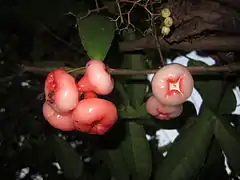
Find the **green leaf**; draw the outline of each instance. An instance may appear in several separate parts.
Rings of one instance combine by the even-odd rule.
[[[225,85],[224,92],[222,96],[219,104],[218,111],[219,112],[222,114],[230,114],[235,110],[237,102],[236,98],[232,90],[233,88],[233,84],[226,82]]]
[[[137,118],[144,117],[148,116],[148,112],[146,110],[146,105],[145,103],[143,104],[136,109],[133,107],[129,105],[130,106],[120,107],[122,108],[118,110],[120,111],[118,111],[120,116],[125,119],[133,119]]]
[[[126,90],[129,95],[131,105],[136,108],[140,107],[142,105],[144,97],[145,97],[147,84],[147,79],[146,75],[137,75],[135,76],[129,76],[127,83],[126,81],[127,88],[126,86]],[[139,54],[133,53],[131,54],[125,54],[124,57],[124,61],[122,65],[123,68],[134,69],[134,70],[145,69],[147,68],[147,63],[143,54]],[[127,40],[135,40],[138,36],[134,33],[137,33],[130,30],[123,34],[124,39]]]
[[[187,58],[189,59],[187,67],[188,66],[202,66],[206,67],[209,65],[205,63],[204,62],[195,60],[188,57]]]
[[[104,60],[108,52],[115,34],[115,25],[113,21],[111,21],[106,17],[102,15],[98,14],[92,14],[82,19],[81,17],[83,14],[79,15],[77,19],[77,20],[79,35],[84,48],[87,52],[88,56],[92,59]]]
[[[106,164],[102,164],[101,166],[97,168],[95,173],[94,174],[94,178],[91,179],[98,180],[103,180],[110,179],[111,177],[110,173],[109,172],[108,166]]]
[[[114,180],[128,180],[130,177],[130,175],[127,168],[126,167],[126,162],[125,162],[120,148],[115,148],[117,149],[112,149],[102,150],[100,153],[100,155],[102,158],[106,163],[111,172],[112,176],[116,179]]]
[[[238,173],[240,173],[240,135],[235,128],[231,126],[227,119],[218,118],[216,122],[215,129],[214,133],[222,149],[226,155],[228,159],[234,170]]]
[[[156,139],[151,139],[149,142],[152,154],[152,169],[153,175],[155,174],[156,170],[157,170],[159,165],[164,159],[164,157],[162,153],[159,149],[158,144],[158,140]]]
[[[222,94],[223,84],[223,82],[219,80],[205,80],[201,81],[195,81],[195,86],[196,88],[199,92],[203,99],[203,104],[215,111],[217,111],[219,102]],[[210,92],[213,92],[215,93],[211,93],[211,95],[210,96]]]
[[[150,147],[149,143],[146,138],[146,134],[143,126],[139,125],[134,122],[126,122],[126,136],[121,144],[122,151],[124,152],[124,156],[125,160],[127,163],[128,167],[132,174],[132,179],[135,180],[149,180],[152,172],[152,156]]]
[[[46,164],[46,161],[50,161],[53,160],[54,157],[53,156],[52,142],[51,139],[46,139],[48,140],[43,141],[38,144],[38,146],[33,147],[36,148],[35,155],[37,157],[34,157],[34,161],[35,163],[37,162],[42,163],[43,166],[45,162]]]
[[[195,84],[194,82],[195,87],[203,98],[203,106],[206,106],[212,110],[216,112],[220,112],[222,114],[230,113],[235,110],[236,104],[236,99],[233,92],[232,91],[233,85],[225,80],[225,81],[219,78],[217,80],[214,76],[211,78],[207,77],[203,77],[203,79],[195,80]],[[188,64],[188,66],[206,66],[208,65],[204,63],[199,61],[190,60]]]
[[[56,135],[54,135],[52,139],[52,143],[53,149],[56,159],[63,171],[66,178],[70,180],[75,180],[80,178],[83,172],[83,163],[79,155],[67,142],[60,138]]]
[[[129,106],[130,102],[129,101],[129,97],[123,85],[123,84],[118,81],[115,82],[115,87],[119,93],[122,99],[123,106]]]
[[[199,173],[196,179],[200,180],[211,179],[229,179],[226,177],[228,177],[227,173],[225,169],[224,161],[224,157],[217,141],[215,137],[211,144],[207,158],[203,168],[201,171],[200,175]]]
[[[215,122],[215,118],[212,113],[208,110],[203,110],[199,117],[194,117],[195,121],[194,125],[188,129],[182,132],[176,139],[172,145],[166,157],[162,162],[157,171],[154,177],[154,180],[160,180],[158,179],[166,180],[164,179],[173,180],[187,180],[194,176],[201,167],[203,163],[209,148],[210,143],[213,136],[213,123]]]

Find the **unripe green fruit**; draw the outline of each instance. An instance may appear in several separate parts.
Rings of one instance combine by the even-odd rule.
[[[165,26],[163,26],[161,30],[161,33],[165,36],[167,36],[170,32],[170,28]]]
[[[171,17],[167,17],[167,19],[166,17],[163,23],[164,25],[165,26],[170,28],[173,24],[173,19]]]
[[[163,18],[166,18],[170,16],[171,14],[170,10],[168,9],[170,8],[165,8],[161,10],[161,14]]]

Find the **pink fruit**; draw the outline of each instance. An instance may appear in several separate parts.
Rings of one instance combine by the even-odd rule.
[[[77,106],[79,98],[79,95],[77,87],[75,81],[75,79],[65,71],[61,69],[58,69],[54,71],[50,73],[49,73],[45,81],[45,90],[44,88],[45,94],[45,98],[49,105],[57,111],[57,112],[62,113],[67,112],[72,110]]]
[[[180,116],[183,110],[183,109],[182,105],[172,106],[168,106],[164,105],[157,100],[154,96],[150,96],[152,97],[149,97],[146,103],[146,106],[147,112],[153,116],[154,116],[159,119],[166,120]]]
[[[90,60],[86,65],[86,71],[82,81],[82,78],[78,83],[78,87],[84,91],[87,87],[89,92],[90,89],[100,95],[106,95],[112,92],[112,91],[114,87],[114,82],[110,74],[106,71],[106,67],[104,63],[102,61],[98,60]],[[85,89],[82,87],[85,86],[86,86]],[[86,84],[88,85],[84,85],[85,84]]]
[[[83,99],[97,98],[97,97],[96,93],[92,92],[86,92],[85,94],[84,92]]]
[[[49,104],[45,102],[43,105],[43,115],[45,118],[49,123],[52,126],[63,131],[71,131],[75,129],[73,122],[72,116],[72,112],[62,113],[60,114],[55,111]]]
[[[79,81],[77,84],[78,88],[78,89],[80,93],[81,94],[85,92],[89,92],[94,90],[95,88],[89,81],[88,75],[86,73]]]
[[[190,98],[193,89],[194,83],[192,76],[186,67],[183,66],[179,64],[169,64],[171,65],[167,65],[159,70],[154,76],[153,80],[152,81],[152,91],[154,96],[162,103],[166,105],[172,106],[181,104],[186,101],[189,96]]]
[[[95,98],[91,98],[89,99],[85,99],[81,100],[76,108],[73,112],[73,116],[74,124],[77,130],[91,134],[97,134],[101,135],[106,133],[115,123],[118,119],[117,110],[114,104],[109,101],[103,99]]]

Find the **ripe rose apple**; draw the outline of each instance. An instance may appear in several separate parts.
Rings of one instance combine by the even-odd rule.
[[[62,113],[61,114],[57,112],[46,102],[43,105],[43,115],[45,119],[49,122],[49,124],[55,128],[59,129],[63,131],[71,131],[75,129],[73,122],[72,116],[72,112],[68,112]]]
[[[45,81],[45,90],[44,88],[45,94],[45,98],[49,105],[57,111],[57,112],[62,113],[67,112],[72,110],[76,107],[78,103],[79,97],[78,89],[75,82],[75,79],[64,70],[60,69],[58,69],[54,71],[49,73]]]
[[[86,70],[85,74],[82,79],[78,82],[79,91],[82,92],[89,91],[93,91],[100,95],[106,95],[112,92],[112,91],[114,87],[114,82],[111,76],[106,70],[106,66],[102,61],[98,60],[90,60],[86,65]]]
[[[152,82],[152,91],[154,96],[163,104],[171,106],[177,105],[181,104],[186,101],[188,97],[190,97],[191,94],[193,89],[194,83],[192,76],[186,67],[183,66],[179,64],[169,64],[171,65],[167,65],[159,70],[154,76]]]
[[[148,113],[157,118],[163,120],[167,120],[180,116],[183,110],[183,106],[182,105],[172,106],[168,106],[161,103],[153,96],[150,96],[147,101],[146,104],[146,108]]]
[[[97,94],[93,92],[89,91],[91,92],[85,92],[83,95],[83,99],[97,98]]]
[[[106,133],[115,123],[118,119],[117,110],[115,106],[112,102],[102,99],[96,98],[91,98],[89,99],[85,99],[81,100],[76,108],[73,112],[73,116],[74,124],[77,130],[91,134],[97,134],[101,135]]]

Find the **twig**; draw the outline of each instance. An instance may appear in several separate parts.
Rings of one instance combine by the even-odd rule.
[[[140,3],[141,1],[142,0],[137,0],[133,1],[129,0],[116,0],[117,8],[118,6],[119,15],[116,19],[112,20],[115,22],[116,27],[119,31],[120,32],[124,30],[129,28],[130,25],[135,31],[135,27],[131,22],[130,15],[133,10],[136,6],[142,7],[143,9],[147,11],[147,12],[150,16],[151,18],[149,19],[153,20],[156,15],[154,14],[147,8],[151,1],[149,0],[145,3],[144,4]],[[120,3],[128,3],[133,4],[129,11],[126,13],[122,13],[121,6],[120,8]],[[124,22],[124,20],[123,15],[127,15],[127,23],[126,27],[120,29],[119,27],[118,29],[118,25],[117,23],[120,18],[120,24],[123,24]],[[158,14],[157,16],[159,16]]]
[[[118,6],[119,15],[121,22],[121,24],[124,23],[124,22],[121,9],[119,2],[119,0],[116,0],[117,8]]]
[[[138,3],[140,2],[140,0],[136,1],[124,0],[119,0],[119,2],[124,3],[130,3],[135,5],[133,6],[137,5],[143,8],[152,16],[155,15],[147,8],[146,8],[145,4]]]
[[[152,34],[155,40],[158,53],[159,53],[160,59],[162,66],[166,65],[165,64],[162,52],[160,45],[160,40],[159,42],[158,34],[154,19],[155,18],[151,17],[151,26],[153,30],[153,33]],[[153,11],[153,5],[151,5],[151,11]]]
[[[50,35],[57,40],[65,45],[70,49],[80,54],[81,55],[85,54],[83,53],[85,52],[78,50],[80,49],[76,47],[70,43],[64,40],[60,37],[58,36],[50,30],[50,28],[45,25],[46,24],[41,23],[45,28]]]
[[[96,10],[97,8],[98,12],[100,11],[99,8],[98,2],[99,1],[95,0]]]
[[[5,83],[9,81],[10,81],[16,77],[16,76],[14,73],[13,75],[5,76],[7,77],[0,78],[0,83]]]
[[[229,73],[240,72],[240,63],[235,63],[231,64],[222,66],[205,66],[207,67],[201,66],[190,66],[186,68],[193,74],[191,75],[205,75],[215,73]],[[160,69],[144,69],[140,70],[124,69],[117,69],[107,68],[108,72],[113,75],[127,75],[125,76],[132,75],[146,75],[154,73],[155,73]],[[31,72],[37,74],[46,74],[52,71],[57,68],[41,68],[32,66],[22,65],[21,67],[23,72]],[[82,70],[77,70],[72,74],[76,75],[82,75],[85,73],[85,69],[83,69],[79,68]],[[68,70],[70,69],[68,68],[62,68]]]
[[[144,6],[146,9],[150,0],[147,0]]]
[[[83,19],[87,17],[92,13],[97,12],[101,12],[99,11],[109,8],[105,6],[102,6],[104,7],[94,9],[88,10],[87,14],[81,17],[77,17],[82,20]]]

